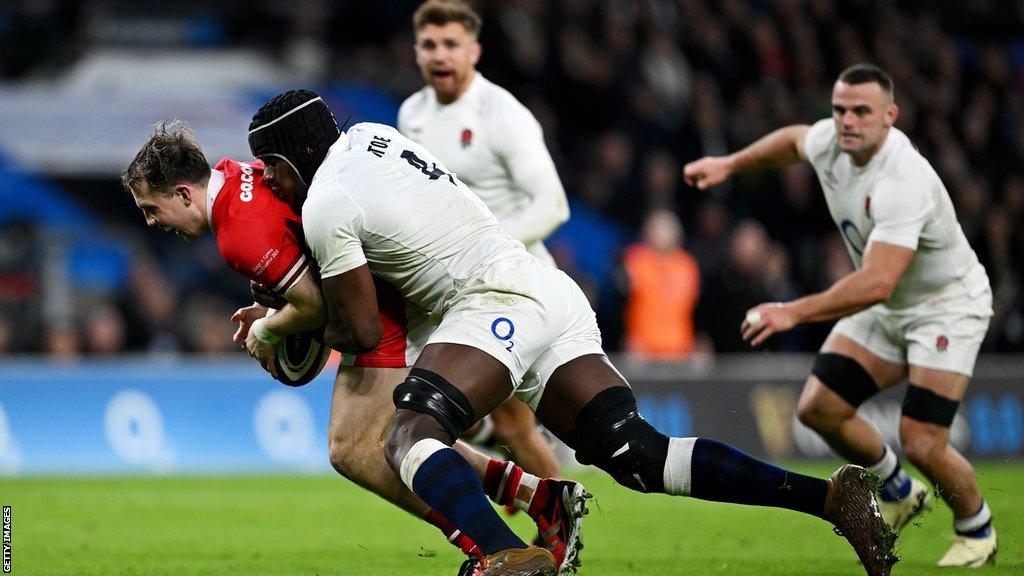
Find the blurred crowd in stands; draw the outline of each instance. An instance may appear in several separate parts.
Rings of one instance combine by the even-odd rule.
[[[850,64],[870,60],[894,78],[902,128],[936,169],[950,192],[964,230],[994,285],[995,312],[984,350],[1024,352],[1024,11],[1024,2],[985,1],[789,0],[494,0],[475,2],[483,17],[481,73],[519,97],[541,121],[577,218],[585,217],[628,239],[611,255],[618,264],[598,276],[579,264],[581,247],[558,233],[549,243],[561,267],[575,275],[594,300],[608,348],[661,358],[748,350],[737,329],[746,310],[760,302],[786,300],[825,288],[851,270],[850,257],[826,209],[814,173],[806,166],[746,175],[704,193],[684,186],[680,174],[683,163],[701,156],[726,154],[785,124],[813,122],[829,115],[829,91],[838,72]],[[0,350],[100,355],[128,351],[233,351],[229,314],[247,301],[247,284],[221,264],[211,240],[202,262],[182,254],[175,240],[143,229],[141,217],[128,209],[110,215],[109,234],[133,249],[120,286],[101,290],[75,289],[69,315],[60,323],[43,314],[46,234],[30,223],[0,223]],[[298,0],[291,2],[182,2],[166,14],[200,14],[207,33],[178,42],[252,47],[274,61],[302,72],[311,84],[346,83],[375,87],[399,101],[423,85],[413,61],[410,16],[418,1],[344,2]],[[153,2],[94,2],[25,2],[0,8],[0,85],[51,75],[99,44],[128,47],[146,41],[109,23],[136,13],[160,14],[172,8]],[[786,351],[815,351],[830,327],[812,325],[773,339],[767,348]],[[112,173],[104,192],[117,199],[92,204],[126,203]]]

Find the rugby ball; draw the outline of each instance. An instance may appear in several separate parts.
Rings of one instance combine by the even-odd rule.
[[[294,387],[305,385],[312,380],[321,372],[331,353],[331,349],[323,341],[324,326],[317,329],[283,337],[276,345],[276,358],[274,362],[277,374],[277,379],[284,384]]]

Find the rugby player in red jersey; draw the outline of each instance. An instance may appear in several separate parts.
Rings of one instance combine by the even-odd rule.
[[[265,178],[263,161],[240,162],[225,158],[211,170],[201,148],[184,122],[165,122],[155,127],[153,134],[122,174],[122,183],[131,194],[149,226],[157,226],[191,241],[212,230],[219,250],[228,265],[254,283],[254,293],[269,303],[275,299],[280,309],[269,317],[267,307],[257,303],[238,310],[231,319],[240,324],[234,338],[269,372],[273,372],[274,343],[282,337],[320,327],[325,320],[316,263],[307,253],[300,219],[289,200],[291,188],[286,176]],[[395,387],[405,380],[423,342],[431,329],[422,317],[409,310],[397,289],[380,279],[375,282],[383,334],[376,348],[343,356],[334,385],[329,431],[330,463],[340,474],[442,530],[449,541],[471,557],[480,553],[471,539],[434,512],[395,477],[384,458],[383,442],[396,410],[391,398]],[[525,473],[516,464],[492,459],[459,442],[458,449],[473,466],[497,503],[513,503],[528,511],[548,538],[547,545],[557,556],[576,527],[564,517],[564,481],[537,478]]]

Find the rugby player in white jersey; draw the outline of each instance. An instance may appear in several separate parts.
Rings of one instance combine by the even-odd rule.
[[[321,270],[323,295],[329,318],[325,336],[331,345],[356,351],[375,347],[381,335],[373,277],[392,283],[411,306],[419,307],[435,326],[406,380],[394,390],[396,413],[384,450],[394,473],[425,502],[474,541],[485,555],[467,573],[495,576],[568,574],[577,564],[578,538],[573,538],[562,560],[519,539],[493,510],[471,466],[450,446],[462,432],[514,394],[535,409],[539,420],[574,450],[578,461],[604,469],[623,485],[641,492],[667,493],[717,501],[780,507],[809,514],[834,524],[857,552],[869,576],[887,576],[894,561],[895,532],[879,516],[867,471],[856,465],[843,466],[829,480],[809,477],[762,462],[728,445],[706,438],[668,438],[640,417],[632,390],[604,355],[595,316],[580,288],[565,274],[533,256],[503,228],[479,198],[427,150],[388,126],[362,123],[342,134],[321,99],[309,91],[286,91],[260,107],[250,124],[249,143],[254,155],[272,164],[272,178],[305,174],[295,196],[303,201],[303,227],[308,245]],[[582,487],[567,485],[579,493],[570,519],[585,514]],[[513,493],[534,492],[523,475]],[[319,147],[325,132],[336,136],[328,151]]]
[[[299,217],[289,189],[293,181],[258,162],[237,162],[225,158],[211,170],[202,150],[185,124],[170,121],[159,125],[122,175],[122,182],[150,224],[191,240],[211,230],[226,264],[251,280],[257,303],[237,311],[232,319],[240,324],[234,338],[269,371],[273,372],[274,340],[323,325],[325,316],[317,267],[308,254]],[[377,346],[343,358],[335,380],[328,430],[330,462],[340,474],[441,530],[448,540],[473,559],[480,553],[473,541],[423,502],[394,476],[384,458],[383,443],[395,412],[391,394],[405,380],[428,330],[392,285],[380,279],[375,284],[382,335]],[[545,536],[544,545],[560,556],[575,525],[567,516],[563,490],[571,481],[534,478],[526,483],[535,490],[512,492],[513,482],[505,482],[491,494],[496,503],[511,502],[525,509]],[[520,479],[525,472],[513,463],[492,459],[462,443],[455,445],[473,465],[483,483],[497,484],[504,476]],[[279,311],[267,317],[267,306]]]
[[[894,123],[898,115],[891,78],[875,65],[858,64],[844,71],[833,86],[831,119],[779,129],[731,156],[702,158],[683,167],[686,182],[701,189],[717,185],[739,171],[809,161],[819,179],[831,214],[841,232],[857,269],[825,291],[785,303],[764,303],[750,310],[740,330],[755,347],[772,335],[801,324],[840,318],[819,352],[797,408],[800,420],[820,434],[835,451],[853,463],[866,466],[882,477],[879,505],[887,521],[898,530],[933,504],[927,485],[908,476],[877,430],[855,410],[865,399],[908,378],[909,382],[900,423],[901,442],[907,458],[932,481],[952,510],[957,538],[937,565],[977,567],[995,561],[996,541],[991,512],[978,491],[973,466],[948,443],[950,427],[969,380],[992,313],[989,279],[960,228],[949,195],[932,167]]]
[[[569,210],[565,192],[545,143],[540,125],[528,109],[507,91],[491,82],[475,69],[481,54],[478,36],[483,22],[472,8],[460,0],[429,0],[420,6],[413,15],[416,61],[427,85],[404,101],[398,113],[398,130],[432,152],[481,198],[509,234],[526,245],[528,251],[552,265],[554,261],[542,241],[569,218]],[[537,428],[533,412],[519,400],[511,399],[490,414],[494,435],[511,449],[517,463],[532,474],[543,477],[557,476],[560,468],[551,447]]]

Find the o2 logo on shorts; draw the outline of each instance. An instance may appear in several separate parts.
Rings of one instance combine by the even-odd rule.
[[[514,334],[515,330],[514,324],[508,318],[500,317],[492,321],[491,328],[492,335],[499,340],[507,343],[506,350],[511,351],[514,346],[514,343],[510,341]]]

